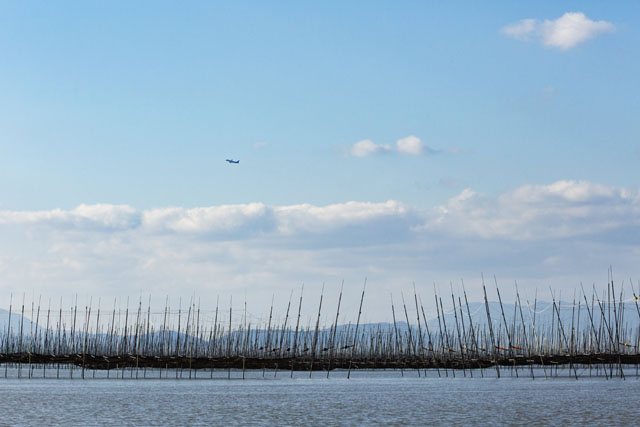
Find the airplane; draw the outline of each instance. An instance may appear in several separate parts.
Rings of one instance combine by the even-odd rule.
[[[227,162],[231,164],[237,164],[241,161],[237,160],[226,159]]]

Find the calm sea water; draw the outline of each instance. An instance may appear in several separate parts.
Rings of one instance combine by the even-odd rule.
[[[7,379],[1,378],[0,425],[41,425],[62,424],[95,425],[429,425],[469,424],[551,425],[638,425],[640,421],[640,382],[633,372],[629,371],[626,380],[582,377],[578,380],[566,376],[546,379],[517,378],[509,376],[498,379],[490,377],[480,378],[477,372],[472,379],[459,375],[439,378],[431,371],[428,377],[418,377],[416,371],[406,372],[403,378],[398,371],[373,372],[356,370],[348,381],[345,372],[332,372],[330,379],[318,371],[310,380],[307,374],[297,372],[292,380],[287,372],[280,372],[274,379],[274,372],[248,372],[246,381],[241,379],[242,372],[231,372],[232,380],[226,379],[227,371],[216,371],[212,381],[209,373],[198,373],[198,379],[175,379],[175,372],[169,371],[169,379],[158,379],[159,372],[147,371],[147,379],[132,380],[127,371],[124,379],[104,378],[79,379],[80,371],[75,371],[73,380],[68,378],[69,370],[61,370],[61,378],[57,380],[55,370],[47,370],[47,378],[37,378],[42,372],[34,372],[34,378],[17,379],[14,369]]]

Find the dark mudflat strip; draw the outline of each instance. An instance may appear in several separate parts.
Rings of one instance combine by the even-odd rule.
[[[129,354],[109,356],[84,354],[49,355],[43,354],[14,353],[0,355],[0,364],[71,365],[100,370],[119,369],[126,367],[172,369],[272,369],[303,371],[323,371],[340,369],[366,369],[452,369],[456,370],[489,368],[497,365],[506,367],[525,366],[588,365],[620,364],[627,365],[640,365],[640,354],[610,354],[604,353],[592,354],[519,356],[498,358],[492,357],[471,357],[467,354],[464,358],[394,357],[375,359],[354,357],[353,359],[341,357],[323,358],[300,357],[294,358],[262,358],[237,356],[225,357],[199,357],[177,356],[165,357]]]

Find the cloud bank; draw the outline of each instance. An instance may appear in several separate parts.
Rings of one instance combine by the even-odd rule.
[[[594,21],[585,16],[583,12],[567,12],[559,18],[551,20],[546,19],[542,21],[530,18],[521,20],[517,22],[510,24],[502,28],[502,33],[517,40],[526,41],[538,41],[547,46],[563,50],[567,50],[596,37],[600,35],[614,31],[615,27],[612,23],[605,21]]]
[[[334,231],[370,227],[369,234],[383,234],[388,230],[378,229],[383,221],[386,227],[400,228],[415,235],[435,233],[452,237],[474,237],[487,239],[530,240],[584,236],[622,227],[640,226],[640,197],[637,190],[579,181],[562,180],[548,185],[525,185],[495,196],[479,194],[470,189],[465,189],[442,205],[422,211],[397,201],[375,202],[351,202],[322,206],[308,204],[281,206],[269,206],[262,203],[211,206],[190,209],[174,207],[137,210],[131,206],[106,204],[82,205],[70,210],[30,211],[0,211],[0,226],[22,225],[44,227],[61,232],[69,231],[103,233],[138,232],[150,235],[176,234],[201,237],[213,240],[234,240],[238,238],[270,238],[314,234],[318,235]]]
[[[408,221],[412,224],[418,224],[420,216],[411,209],[396,200],[379,203],[350,201],[346,203],[322,206],[316,206],[308,204],[281,206],[268,206],[262,203],[253,203],[234,205],[222,205],[188,209],[179,207],[159,208],[140,211],[126,205],[112,205],[106,204],[82,205],[70,210],[55,209],[50,211],[0,211],[0,226],[22,225],[45,227],[51,230],[101,233],[130,232],[134,231],[148,234],[163,235],[168,233],[204,237],[216,240],[224,240],[235,235],[256,237],[289,236],[304,233],[320,234],[339,229],[366,226],[371,223],[378,224],[381,220]]]
[[[0,293],[20,293],[26,290],[56,296],[78,293],[96,296],[120,296],[138,292],[178,297],[195,292],[214,305],[216,294],[246,292],[253,305],[259,305],[272,294],[285,295],[301,283],[338,283],[344,278],[355,301],[365,275],[372,287],[368,303],[386,313],[387,294],[415,281],[420,291],[431,292],[434,281],[448,282],[464,276],[471,297],[477,291],[472,282],[482,271],[517,280],[523,290],[539,287],[572,287],[604,277],[609,263],[631,277],[640,273],[637,260],[640,255],[640,195],[636,189],[579,181],[564,180],[545,185],[524,185],[493,196],[467,189],[432,209],[419,209],[397,201],[375,202],[351,202],[322,206],[308,204],[277,206],[255,203],[194,208],[172,207],[139,210],[127,205],[82,205],[70,210],[22,211],[0,210]]]

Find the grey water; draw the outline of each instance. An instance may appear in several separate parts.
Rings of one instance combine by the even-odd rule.
[[[26,370],[17,379],[17,370],[11,367],[7,378],[0,378],[0,425],[48,425],[65,424],[94,425],[436,425],[466,424],[497,425],[637,425],[639,417],[640,380],[631,370],[626,379],[582,376],[577,380],[566,373],[557,377],[519,377],[503,375],[499,380],[487,370],[483,379],[477,371],[472,379],[459,374],[439,377],[433,371],[419,377],[417,371],[352,371],[350,380],[344,371],[334,371],[328,379],[324,372],[315,372],[310,380],[308,373],[296,372],[292,379],[289,372],[247,371],[243,381],[241,371],[214,371],[212,380],[210,373],[201,372],[190,380],[183,371],[182,379],[174,379],[178,372],[170,371],[160,379],[161,372],[148,370],[146,379],[131,379],[133,372],[126,371],[117,378],[111,373],[108,380],[103,372],[80,379],[80,371],[61,370],[57,380],[55,369],[48,369],[44,378],[36,369],[28,379]]]

